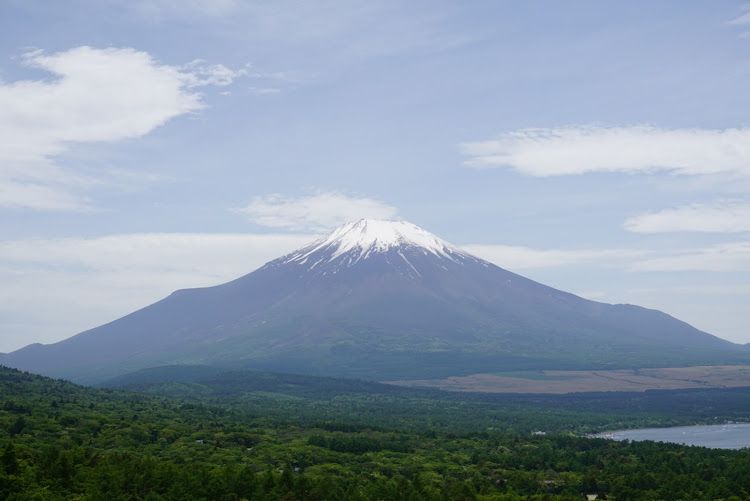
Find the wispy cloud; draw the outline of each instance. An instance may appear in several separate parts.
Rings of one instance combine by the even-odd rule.
[[[750,271],[750,242],[734,242],[720,244],[698,249],[692,249],[637,261],[630,266],[633,271],[678,272],[693,271],[729,272],[741,272]]]
[[[523,129],[502,134],[493,140],[461,143],[461,150],[471,158],[465,164],[476,168],[509,167],[525,174],[540,177],[581,174],[593,172],[641,172],[664,171],[684,175],[698,175],[724,173],[750,176],[750,128],[712,129],[668,129],[646,126],[623,127],[574,126],[572,127]]]
[[[19,182],[13,179],[3,179],[0,174],[0,207],[13,208],[33,208],[38,210],[63,211],[84,211],[87,207],[87,200],[69,193],[58,185],[53,187],[30,183],[23,180]]]
[[[725,202],[710,204],[694,204],[681,207],[666,209],[653,213],[645,214],[629,218],[625,221],[624,226],[628,231],[642,233],[695,232],[718,233],[731,233],[750,232],[750,204],[743,202]]]
[[[398,214],[397,208],[373,198],[351,196],[338,192],[323,192],[312,195],[297,197],[288,197],[278,194],[254,197],[248,205],[232,210],[244,215],[252,222],[264,226],[299,231],[313,231],[317,232],[328,231],[345,222],[366,217],[381,219],[394,219]]]
[[[240,4],[237,0],[213,0],[209,1],[201,0],[128,0],[121,2],[130,8],[134,9],[146,18],[159,20],[191,17],[200,18],[219,18],[228,16],[235,12]]]
[[[750,27],[750,4],[746,4],[744,7],[744,13],[729,21],[727,24],[744,28]],[[742,38],[746,38],[750,37],[750,30],[744,30],[738,35]]]
[[[261,266],[267,262],[313,241],[319,235],[305,234],[191,234],[146,233],[101,236],[93,238],[31,239],[0,242],[0,332],[8,334],[0,337],[0,352],[20,348],[29,338],[41,342],[54,342],[119,317],[160,299],[177,289],[216,285],[236,278]]]
[[[641,288],[628,289],[628,293],[639,295],[646,294],[674,295],[677,294],[693,295],[693,294],[714,296],[719,295],[750,295],[750,284],[690,284],[688,285],[672,286]]]
[[[251,94],[258,95],[270,95],[279,94],[282,90],[279,88],[264,88],[250,87],[249,90]]]
[[[750,9],[745,13],[730,21],[729,22],[728,24],[735,25],[750,25]]]
[[[98,49],[84,46],[53,54],[36,51],[24,54],[23,62],[27,65],[50,73],[54,79],[25,80],[8,83],[0,81],[0,194],[0,207],[45,210],[86,210],[87,202],[79,193],[100,180],[58,165],[55,158],[76,144],[112,142],[141,137],[175,117],[200,110],[205,106],[195,88],[207,85],[227,85],[240,74],[220,65],[208,65],[195,61],[183,67],[158,64],[148,53],[129,48]]]
[[[623,262],[629,262],[638,257],[646,255],[647,252],[638,250],[616,249],[537,249],[521,246],[470,244],[461,246],[462,249],[481,258],[513,271],[518,270],[557,267],[586,264],[599,264],[609,266],[624,266]]]
[[[212,280],[234,278],[237,274],[254,269],[267,261],[311,241],[317,234],[152,233],[138,233],[87,238],[34,239],[7,241],[0,241],[0,260],[5,262],[33,264],[41,268],[74,269],[97,271],[132,270],[163,272],[177,271],[186,272],[197,278],[183,284],[183,286],[200,286],[210,284]]]
[[[742,25],[740,26],[750,25],[750,3],[746,3],[743,8],[744,12],[736,17],[730,20],[727,24],[732,25]]]
[[[248,75],[248,69],[233,70],[221,64],[208,64],[205,60],[197,59],[179,68],[188,83],[188,87],[197,87],[210,85],[217,86],[226,86],[231,85],[236,78]]]
[[[722,272],[739,272],[750,271],[750,242],[732,242],[697,248],[682,249],[538,249],[521,246],[471,244],[460,246],[464,250],[512,271],[553,268],[574,268],[579,266],[618,269],[626,271],[650,272],[699,271]]]
[[[353,0],[342,2],[335,0],[320,0],[313,2],[301,0],[248,1],[230,0],[207,1],[203,0],[113,0],[146,22],[171,23],[176,21],[200,25],[202,29],[215,30],[243,41],[264,44],[283,49],[291,48],[301,52],[315,51],[316,71],[325,65],[324,61],[348,62],[416,51],[432,51],[457,47],[474,39],[476,35],[449,29],[449,22],[455,15],[451,6],[434,4],[428,9],[410,2]]]

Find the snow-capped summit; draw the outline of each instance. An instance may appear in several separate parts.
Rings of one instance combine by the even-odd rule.
[[[372,272],[378,273],[393,272],[420,282],[428,276],[471,262],[487,266],[486,262],[459,249],[412,223],[402,220],[361,219],[341,226],[328,235],[304,247],[266,265],[272,268],[295,267],[301,278],[305,273],[309,277],[320,277],[337,275],[344,270],[355,273]]]
[[[374,254],[385,253],[393,249],[407,249],[455,261],[457,257],[469,257],[469,255],[416,225],[405,220],[391,220],[361,219],[362,220],[347,223],[339,227],[331,233],[307,246],[284,257],[284,263],[292,263],[305,264],[313,256],[317,257],[316,264],[322,261],[333,262],[342,257],[347,257],[346,264],[351,265]]]

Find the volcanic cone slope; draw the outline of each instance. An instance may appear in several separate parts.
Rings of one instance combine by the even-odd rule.
[[[52,345],[31,345],[0,358],[1,363],[35,372],[90,382],[147,367],[171,364],[199,364],[378,379],[423,378],[530,369],[581,369],[747,362],[749,357],[744,348],[700,331],[661,312],[630,305],[612,305],[591,301],[537,283],[462,251],[407,221],[362,220],[342,225],[331,234],[231,282],[214,287],[181,290],[156,303],[124,317]]]

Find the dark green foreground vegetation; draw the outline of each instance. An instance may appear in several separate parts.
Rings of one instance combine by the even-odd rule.
[[[0,499],[87,499],[325,500],[450,500],[583,499],[583,494],[596,493],[608,499],[731,500],[750,499],[750,451],[715,450],[649,442],[632,443],[583,438],[564,434],[530,435],[518,424],[507,426],[499,413],[493,430],[482,428],[470,433],[463,431],[458,409],[464,406],[466,420],[484,405],[496,410],[507,407],[505,416],[521,422],[522,413],[536,423],[555,416],[552,407],[506,402],[434,400],[434,412],[443,404],[454,410],[437,418],[446,422],[438,426],[428,426],[426,397],[409,394],[372,394],[374,405],[366,406],[364,393],[333,392],[327,401],[343,415],[345,409],[372,410],[392,400],[398,417],[389,422],[376,413],[366,422],[340,419],[316,422],[302,415],[305,401],[312,407],[323,408],[324,396],[301,397],[299,388],[283,393],[257,390],[243,392],[242,411],[198,402],[161,396],[88,388],[0,367]],[[410,421],[405,402],[414,398],[417,415]],[[572,421],[587,413],[568,409],[561,413]],[[284,417],[282,403],[285,399],[294,403]],[[356,402],[342,407],[337,400]],[[323,415],[314,408],[313,417]]]

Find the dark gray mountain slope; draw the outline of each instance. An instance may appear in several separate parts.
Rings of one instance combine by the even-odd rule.
[[[611,305],[590,301],[531,281],[466,253],[407,222],[364,220],[344,225],[325,238],[291,254],[284,256],[237,280],[215,287],[177,291],[163,300],[127,316],[52,345],[31,345],[3,357],[0,362],[34,372],[92,382],[142,368],[170,364],[196,364],[382,379],[438,377],[483,372],[527,369],[606,368],[747,362],[750,358],[744,348],[700,331],[661,312],[630,305]]]

